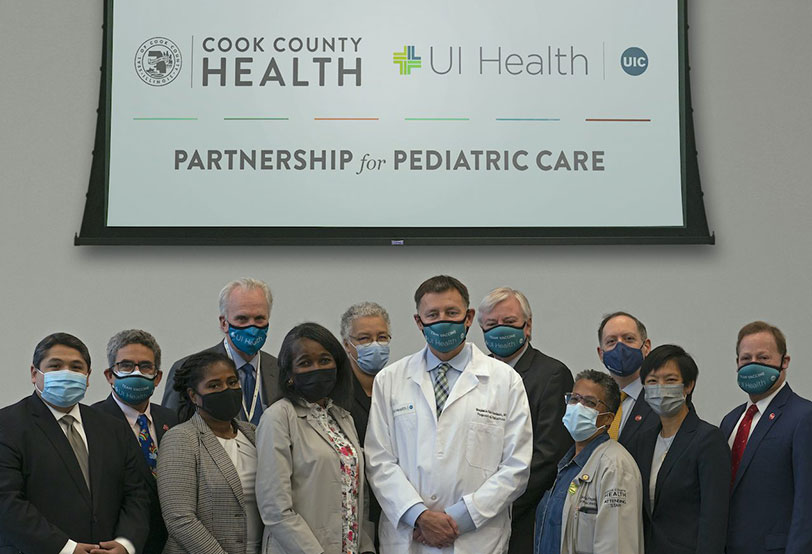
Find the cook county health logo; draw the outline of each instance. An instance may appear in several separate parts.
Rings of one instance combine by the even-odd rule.
[[[180,72],[182,64],[182,59],[179,47],[172,40],[162,37],[153,37],[143,42],[139,47],[135,56],[135,69],[142,81],[152,86],[163,86],[172,82]]]
[[[411,46],[404,46],[402,52],[393,52],[393,63],[399,66],[399,71],[400,75],[410,75],[412,69],[422,68],[422,58],[415,55],[415,48],[412,44]]]

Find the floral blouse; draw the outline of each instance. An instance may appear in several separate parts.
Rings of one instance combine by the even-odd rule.
[[[312,413],[321,426],[339,457],[341,477],[343,523],[342,530],[342,553],[347,554],[358,554],[360,550],[359,507],[359,465],[358,455],[351,443],[329,412],[333,402],[329,399],[326,408],[314,403],[309,404]]]

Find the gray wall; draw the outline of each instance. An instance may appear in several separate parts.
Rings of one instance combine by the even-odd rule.
[[[476,302],[493,286],[509,285],[527,292],[535,311],[535,344],[576,370],[597,366],[595,330],[602,313],[619,309],[631,310],[648,325],[654,344],[676,341],[695,355],[701,370],[695,401],[702,417],[714,422],[745,397],[735,385],[734,342],[740,325],[761,317],[786,331],[792,361],[788,379],[797,392],[812,398],[810,318],[812,311],[810,242],[812,199],[809,171],[812,140],[812,74],[808,69],[812,40],[812,4],[807,0],[760,1],[748,0],[690,1],[693,94],[700,165],[709,220],[717,236],[717,246],[678,247],[299,248],[73,247],[72,240],[80,225],[93,148],[101,50],[102,1],[2,0],[0,7],[0,236],[2,256],[0,291],[2,352],[0,406],[31,393],[28,371],[34,344],[47,333],[63,329],[87,341],[96,363],[88,400],[102,399],[109,390],[101,374],[107,337],[122,328],[139,327],[152,331],[163,346],[166,365],[180,356],[218,341],[216,294],[230,278],[251,274],[270,283],[276,298],[268,349],[275,354],[286,330],[299,321],[316,320],[337,331],[340,312],[352,302],[373,298],[389,308],[393,321],[393,356],[400,356],[420,348],[422,341],[411,319],[413,290],[425,277],[445,271],[466,281]],[[475,329],[472,337],[481,345],[481,333]]]

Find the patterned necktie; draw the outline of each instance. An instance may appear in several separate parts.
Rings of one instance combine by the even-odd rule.
[[[754,404],[748,408],[738,428],[734,441],[731,454],[731,481],[730,486],[732,490],[735,481],[737,472],[749,438],[753,417],[758,411],[758,407]]]
[[[442,412],[449,395],[449,383],[447,377],[447,371],[452,367],[446,363],[441,363],[436,368],[437,372],[434,384],[434,389],[436,401],[437,417],[439,418]]]
[[[157,448],[150,434],[148,420],[145,414],[138,415],[137,421],[139,428],[138,441],[147,464],[155,478],[157,475]]]
[[[243,378],[242,386],[244,398],[244,405],[246,410],[250,410],[252,405],[254,395],[256,386],[256,381],[255,368],[249,363],[247,363],[240,368]],[[257,398],[257,400],[253,415],[250,422],[257,426],[263,411],[261,398]],[[249,415],[246,411],[245,418],[247,419]]]
[[[66,428],[68,441],[75,455],[86,484],[90,491],[89,470],[89,463],[87,447],[75,427],[76,419],[70,415],[65,415],[60,419],[60,423]]]
[[[622,407],[623,403],[628,396],[628,394],[621,391],[621,402],[616,413],[615,417],[610,426],[608,430],[608,433],[611,439],[618,440],[622,418]]]

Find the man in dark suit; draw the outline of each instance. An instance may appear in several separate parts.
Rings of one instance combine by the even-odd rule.
[[[243,278],[228,283],[221,291],[219,297],[219,325],[225,336],[224,340],[207,350],[230,356],[237,367],[244,396],[240,419],[257,424],[265,408],[281,397],[278,381],[279,372],[276,358],[260,350],[266,340],[273,297],[267,284],[253,278]],[[175,372],[187,357],[174,362],[170,369],[162,401],[163,406],[177,412],[181,395],[173,387]]]
[[[155,389],[162,379],[160,346],[152,335],[142,330],[132,329],[119,332],[110,339],[107,346],[107,358],[109,367],[103,372],[113,391],[106,400],[96,403],[93,407],[105,412],[127,424],[132,431],[142,455],[142,468],[150,493],[150,512],[149,535],[143,550],[143,554],[161,554],[167,539],[167,533],[162,516],[155,477],[159,445],[164,433],[178,422],[177,413],[149,401]]]
[[[139,458],[140,454],[130,432],[124,424],[79,402],[84,396],[90,373],[90,357],[86,346],[73,335],[57,333],[45,337],[36,347],[30,372],[35,391],[31,396],[0,410],[0,553],[51,554],[134,554],[142,552],[147,533],[149,504],[147,489]]]
[[[478,309],[478,320],[485,337],[485,342],[494,357],[512,366],[522,378],[525,387],[532,416],[533,434],[533,452],[527,489],[513,504],[509,554],[528,554],[533,552],[533,538],[536,508],[545,492],[553,485],[557,472],[557,464],[574,442],[561,421],[566,408],[563,396],[573,389],[573,377],[566,365],[534,348],[530,344],[532,328],[532,312],[527,298],[519,291],[505,287],[492,290],[481,302]]]
[[[638,432],[658,425],[659,421],[646,402],[644,389],[639,377],[642,362],[651,350],[651,343],[645,325],[634,316],[626,312],[619,311],[604,316],[598,330],[599,345],[597,351],[599,357],[621,390],[621,404],[609,429],[609,436],[625,446],[629,445]]]
[[[812,403],[793,392],[785,378],[791,357],[787,354],[786,339],[779,329],[761,320],[746,325],[739,331],[737,345],[738,384],[749,396],[748,402],[739,406],[726,415],[719,427],[731,446],[731,465],[732,479],[726,553],[731,554],[757,554],[762,553],[807,554],[812,552],[812,434]]]

